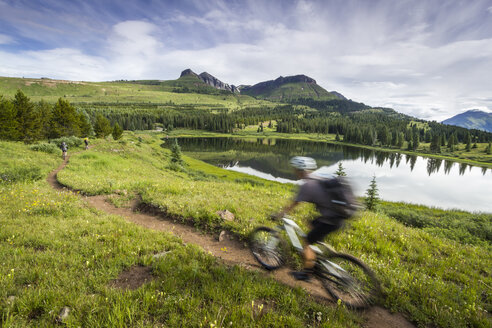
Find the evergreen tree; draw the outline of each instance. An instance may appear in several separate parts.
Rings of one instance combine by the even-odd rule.
[[[490,141],[489,143],[485,150],[486,154],[490,155],[491,153],[492,155],[492,144]]]
[[[469,132],[468,131],[465,137],[466,149],[467,152],[471,151],[471,137]]]
[[[445,146],[447,142],[446,137],[446,136],[444,133],[441,138],[441,146]]]
[[[79,111],[79,118],[80,136],[85,137],[92,136],[94,135],[94,131],[89,116],[86,111],[82,109],[82,110]]]
[[[365,204],[367,209],[372,211],[376,208],[378,201],[379,203],[379,198],[375,175],[374,175],[369,187],[366,192]]]
[[[183,162],[181,149],[178,143],[177,138],[176,140],[175,138],[174,143],[171,147],[171,160],[170,169],[177,171],[178,171],[182,170]]]
[[[52,105],[51,105],[47,102],[43,100],[41,100],[36,106],[36,111],[39,118],[39,128],[40,126],[39,134],[37,139],[45,139],[49,138],[49,133],[51,129],[51,121],[53,109]]]
[[[36,114],[35,110],[34,105],[30,100],[22,91],[18,90],[13,101],[14,109],[16,113],[17,117],[16,119],[18,123],[18,137],[26,143],[34,141],[39,134],[39,119]]]
[[[430,151],[434,153],[440,153],[441,151],[441,141],[439,136],[438,135],[434,135],[432,138],[432,141],[430,145]]]
[[[50,138],[56,138],[64,136],[80,136],[80,115],[76,111],[75,107],[69,104],[69,102],[61,98],[59,98],[53,109],[52,113],[51,122],[51,127],[49,135]]]
[[[109,120],[100,114],[97,114],[94,126],[94,131],[97,138],[103,138],[109,135],[112,131],[111,126]]]
[[[9,140],[18,140],[19,137],[18,124],[16,112],[12,102],[0,96],[0,139]]]
[[[120,139],[123,133],[123,130],[118,123],[115,123],[112,132],[112,136],[114,140],[116,140]]]
[[[404,140],[404,136],[403,132],[399,132],[401,133],[398,133],[398,137],[396,146],[399,148],[402,148]]]
[[[419,133],[416,127],[416,125],[414,125],[412,133],[412,149],[415,150],[419,147]]]
[[[339,131],[337,131],[335,139],[336,141],[340,141],[340,136],[338,132]]]
[[[338,176],[342,176],[342,177],[346,176],[346,174],[343,167],[342,163],[340,162],[338,165],[338,170],[334,173]]]

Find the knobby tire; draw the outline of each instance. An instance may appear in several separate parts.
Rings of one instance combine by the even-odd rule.
[[[347,254],[337,253],[318,260],[315,271],[324,288],[337,301],[339,300],[348,307],[354,309],[363,309],[369,307],[374,301],[376,297],[380,292],[380,285],[373,271],[359,259]],[[323,265],[323,261],[329,261],[343,269],[334,269],[330,267],[333,272],[331,272]]]
[[[268,227],[259,227],[251,233],[249,241],[249,246],[253,256],[262,266],[264,268],[271,271],[280,268],[285,263],[284,258],[285,243],[277,231]]]

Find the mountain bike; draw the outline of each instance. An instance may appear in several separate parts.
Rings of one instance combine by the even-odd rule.
[[[310,246],[318,256],[312,273],[322,284],[325,289],[335,300],[339,300],[348,307],[355,309],[362,309],[370,306],[380,292],[381,288],[374,272],[360,260],[351,255],[337,252],[330,246],[322,242]],[[286,240],[288,240],[298,254],[302,254],[303,250],[299,237],[305,238],[306,234],[302,230],[292,219],[285,217],[281,219],[282,224],[276,228],[264,227],[257,228],[251,233],[249,246],[254,258],[267,270],[276,270],[285,264],[285,259],[289,248]]]

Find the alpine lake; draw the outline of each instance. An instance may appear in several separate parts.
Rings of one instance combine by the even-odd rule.
[[[240,172],[283,183],[298,183],[289,162],[292,156],[307,156],[315,159],[319,168],[316,173],[323,176],[334,176],[340,162],[357,196],[364,196],[373,177],[375,175],[380,199],[398,201],[447,209],[458,209],[473,212],[483,212],[492,213],[492,169],[484,168],[442,159],[428,158],[391,152],[377,151],[354,147],[335,145],[331,143],[288,139],[215,137],[185,137],[177,139],[182,151],[186,155],[223,168]],[[164,139],[163,147],[170,147],[174,142],[173,138]]]

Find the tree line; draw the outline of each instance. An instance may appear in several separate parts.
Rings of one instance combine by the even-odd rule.
[[[81,103],[73,105],[61,97],[54,106],[44,101],[36,103],[31,101],[19,90],[12,101],[0,96],[0,139],[21,140],[28,143],[36,140],[57,138],[63,136],[107,136],[115,128],[127,130],[152,130],[159,124],[166,130],[181,128],[205,130],[214,132],[229,133],[249,125],[256,125],[260,122],[276,121],[276,131],[280,133],[300,133],[337,134],[337,140],[357,144],[402,148],[404,143],[409,150],[416,150],[422,142],[430,143],[430,152],[439,153],[444,146],[453,151],[458,143],[465,143],[467,151],[476,146],[476,142],[492,142],[492,133],[419,120],[385,108],[372,109],[363,104],[347,100],[318,101],[309,99],[297,99],[291,104],[280,104],[274,107],[254,107],[228,113],[226,108],[201,104],[198,108],[193,105],[178,105],[171,103],[156,104],[152,103]]]
[[[0,139],[16,141],[22,141],[26,143],[31,143],[39,140],[48,139],[54,139],[67,136],[86,137],[90,136],[105,137],[112,133],[116,140],[123,131],[117,123],[111,125],[108,119],[101,114],[91,115],[83,109],[77,109],[66,100],[59,98],[57,102],[53,105],[43,100],[36,103],[31,101],[20,89],[15,95],[13,99],[8,99],[0,95]]]

